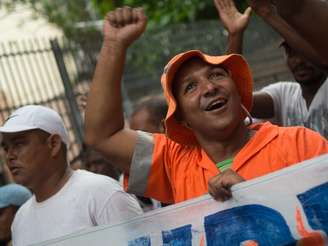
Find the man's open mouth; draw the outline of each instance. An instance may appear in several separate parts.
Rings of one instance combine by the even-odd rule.
[[[228,99],[220,99],[216,100],[212,102],[211,101],[205,109],[205,111],[211,111],[216,110],[222,108],[225,104],[226,106],[227,100]]]

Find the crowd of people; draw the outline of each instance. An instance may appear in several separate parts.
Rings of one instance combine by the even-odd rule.
[[[38,105],[23,106],[12,113],[0,128],[2,145],[5,155],[5,162],[15,183],[0,187],[0,245],[25,245],[41,242],[99,225],[111,225],[140,215],[145,211],[180,202],[209,193],[215,200],[226,201],[232,197],[231,186],[284,168],[318,156],[328,152],[328,102],[325,96],[328,92],[327,66],[328,62],[328,48],[324,44],[328,37],[321,27],[328,21],[328,2],[319,0],[248,0],[250,7],[240,14],[232,0],[213,0],[222,23],[228,33],[227,54],[215,56],[206,54],[199,50],[188,50],[174,56],[165,67],[161,79],[164,96],[149,96],[137,103],[133,113],[125,120],[122,102],[121,84],[127,50],[146,30],[147,18],[141,8],[122,7],[109,12],[105,18],[103,30],[104,38],[87,101],[85,116],[85,145],[81,156],[87,170],[73,170],[67,161],[68,135],[61,117],[52,109]],[[250,68],[242,54],[243,36],[253,11],[282,36],[281,47],[286,53],[286,62],[296,81],[274,83],[257,92],[253,92],[253,80]]]

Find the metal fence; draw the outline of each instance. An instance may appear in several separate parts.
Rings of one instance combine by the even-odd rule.
[[[71,83],[65,77],[65,67],[62,67],[63,61],[57,40],[50,41],[45,39],[35,39],[16,42],[0,43],[0,85],[1,89],[0,100],[0,123],[4,122],[11,112],[22,105],[31,104],[40,104],[48,106],[60,113],[68,130],[70,143],[69,150],[69,160],[71,160],[79,153],[82,139],[80,117],[74,107],[74,96],[71,88],[67,88]]]

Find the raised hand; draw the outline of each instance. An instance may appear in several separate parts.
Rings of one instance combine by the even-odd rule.
[[[228,169],[214,177],[209,180],[208,185],[209,194],[216,200],[220,201],[224,201],[230,199],[232,196],[231,191],[230,189],[232,185],[245,181],[242,177],[232,170]]]
[[[224,26],[230,34],[234,34],[242,32],[245,30],[248,24],[250,16],[251,11],[251,7],[247,8],[243,14],[238,11],[233,1],[234,0],[213,0],[221,20]]]
[[[104,37],[104,42],[108,44],[122,45],[125,49],[126,48],[139,38],[145,30],[147,23],[147,17],[145,16],[142,8],[122,7],[124,8],[118,8],[113,11],[110,11],[106,16],[103,29]]]

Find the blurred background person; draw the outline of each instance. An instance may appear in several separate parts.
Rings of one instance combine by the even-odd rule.
[[[82,158],[83,168],[84,168],[89,171],[94,173],[104,175],[112,178],[119,181],[120,171],[116,168],[98,152],[91,148],[84,147],[83,149]]]
[[[140,130],[153,133],[164,133],[163,121],[166,115],[168,107],[164,97],[161,95],[153,95],[151,96],[147,96],[142,98],[137,102],[133,108],[133,112],[131,114],[129,118],[129,122],[130,128],[136,130]]]
[[[16,184],[8,184],[0,187],[0,246],[7,246],[11,245],[11,225],[14,219],[16,213],[19,207],[25,203],[32,195],[30,191],[26,188],[20,185]]]

